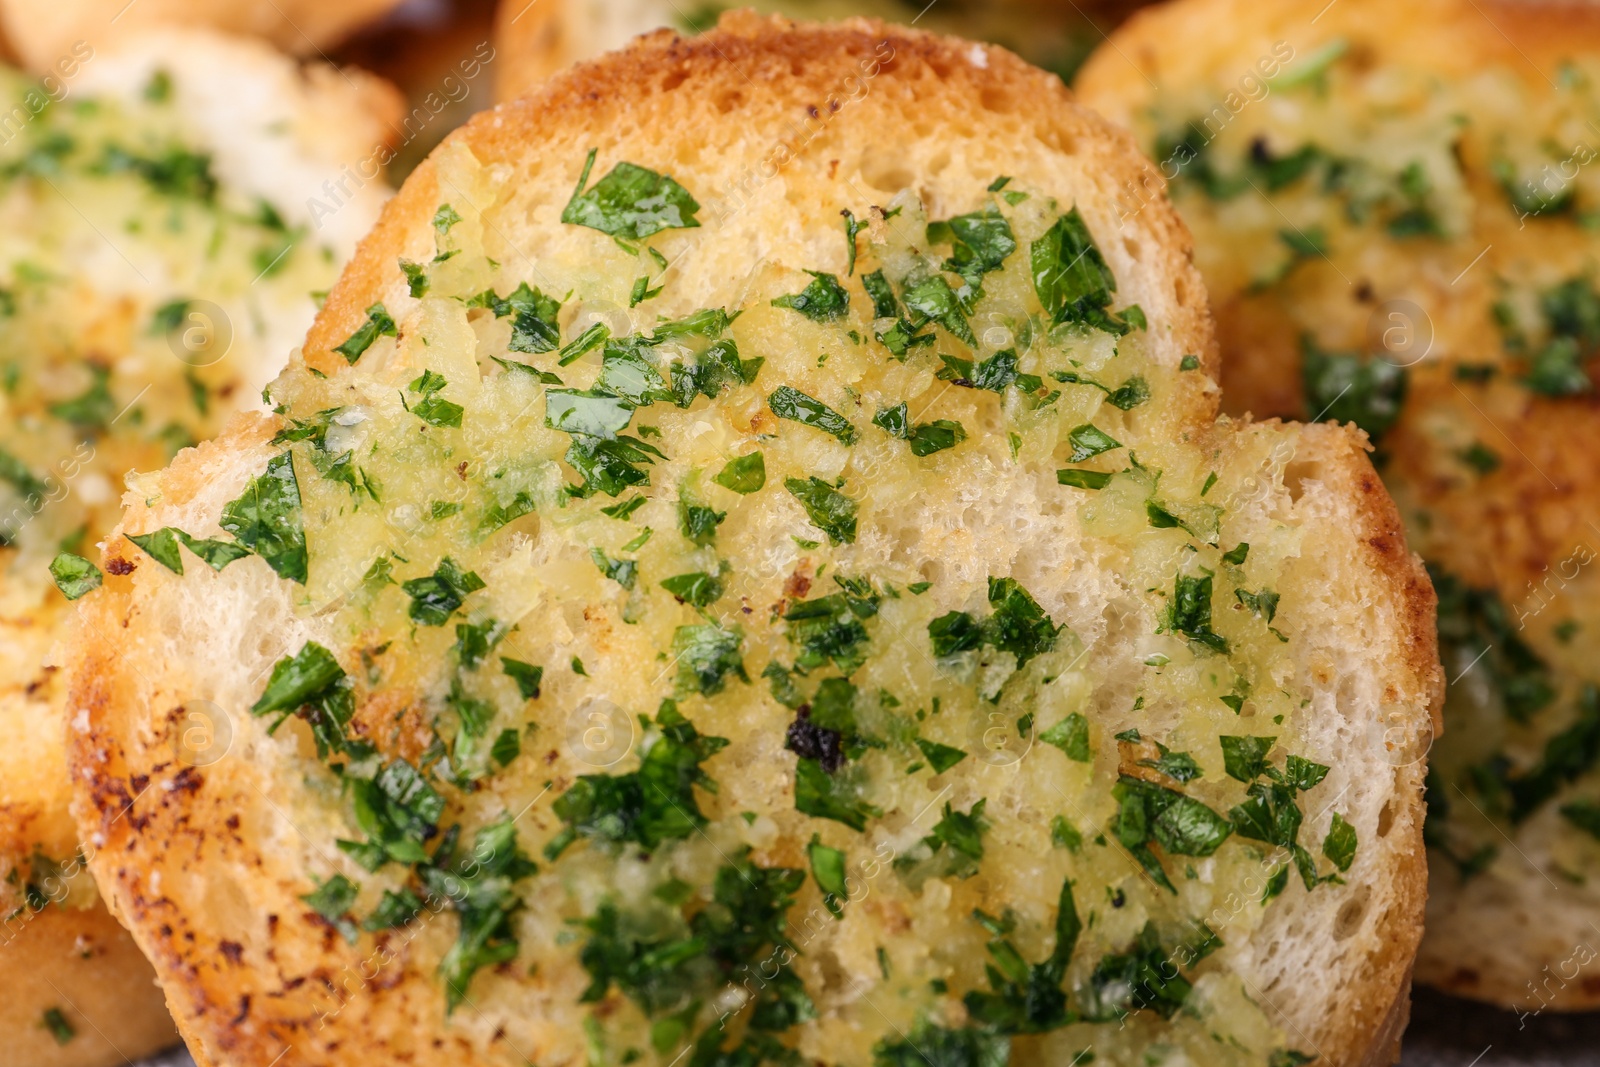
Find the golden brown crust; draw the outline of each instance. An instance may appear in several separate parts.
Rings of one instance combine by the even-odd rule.
[[[1364,459],[1346,487],[1361,502],[1358,510],[1364,519],[1361,534],[1373,570],[1386,575],[1393,586],[1401,591],[1403,645],[1410,676],[1424,680],[1427,705],[1431,710],[1435,738],[1445,730],[1441,715],[1445,683],[1440,661],[1436,619],[1437,598],[1420,556],[1409,549],[1399,510],[1370,462]],[[1351,427],[1344,428],[1357,447],[1365,446],[1365,435]]]
[[[1404,650],[1403,667],[1390,673],[1384,701],[1428,708],[1434,737],[1440,733],[1445,680],[1439,659],[1435,592],[1420,558],[1408,548],[1399,511],[1370,462],[1365,434],[1353,427],[1321,424],[1301,428],[1304,447],[1295,460],[1309,466],[1308,474],[1324,481],[1343,498],[1355,501],[1351,514],[1344,516],[1364,552],[1367,567],[1340,571],[1341,576],[1373,574],[1368,603],[1395,612],[1391,642]],[[1393,905],[1380,924],[1385,936],[1366,961],[1362,983],[1332,990],[1326,1008],[1332,1023],[1318,1047],[1329,1062],[1375,1067],[1396,1062],[1409,1011],[1413,964],[1423,936],[1429,870],[1422,832],[1426,753],[1432,737],[1394,739],[1386,738],[1396,770],[1393,821],[1385,836],[1393,842],[1399,858],[1386,875]],[[1276,419],[1257,425],[1278,426]],[[1364,590],[1351,591],[1360,600]]]
[[[120,865],[120,856],[148,839],[144,832],[175,806],[170,794],[199,793],[205,780],[193,762],[175,758],[170,735],[156,741],[164,749],[148,775],[131,770],[122,750],[105,747],[106,734],[80,729],[69,734],[70,756],[79,788],[75,789],[74,814],[89,849],[91,867],[139,946],[163,974],[180,958],[171,941],[183,942],[185,920],[159,891],[145,884],[140,872]],[[123,672],[139,673],[127,660],[138,653],[122,641],[132,619],[104,609],[125,601],[141,565],[149,564],[127,539],[115,536],[106,542],[105,557],[132,564],[127,568],[107,568],[105,587],[113,596],[90,598],[79,607],[75,651],[87,668],[72,689],[72,708],[92,724],[104,714],[126,714],[129,709],[117,706],[114,680]],[[173,494],[192,495],[213,475],[217,462],[232,448],[259,447],[269,436],[268,421],[257,415],[242,415],[216,440],[179,453],[165,476]],[[169,836],[158,843],[163,852],[172,849],[180,838]],[[169,1002],[181,989],[169,980],[166,985]],[[174,1018],[186,1019],[188,1014],[174,1003]],[[193,1044],[191,1029],[184,1027],[186,1038]]]
[[[1387,1013],[1382,1016],[1372,1028],[1372,1041],[1365,1058],[1361,1062],[1361,1067],[1388,1067],[1400,1061],[1403,1038],[1410,1019],[1410,999],[1411,977],[1408,969],[1403,981],[1407,993],[1394,1001]]]

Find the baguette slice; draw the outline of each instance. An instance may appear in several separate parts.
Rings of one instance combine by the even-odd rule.
[[[1396,1048],[1424,895],[1420,757],[1439,683],[1430,592],[1354,430],[1217,420],[1216,354],[1186,235],[1163,202],[1119,230],[1112,196],[1141,166],[1126,137],[1072,103],[1059,81],[998,49],[862,21],[811,27],[744,15],[695,40],[660,32],[472,121],[411,176],[341,280],[272,399],[279,405],[139,481],[105,556],[134,568],[85,599],[72,663],[74,794],[97,874],[153,963],[197,1059],[219,1064],[606,1062],[1067,1063],[1091,1046],[1099,1063],[1140,1063],[1161,1047],[1204,1063],[1379,1062]],[[251,557],[173,575],[129,539],[167,526],[225,541],[218,516],[253,511]],[[224,759],[174,759],[176,732],[198,709],[232,738]]]
[[[8,97],[23,101],[8,121],[0,205],[6,221],[0,263],[8,310],[0,327],[9,383],[0,406],[0,521],[7,545],[0,549],[0,916],[1,1064],[37,1067],[123,1063],[175,1042],[177,1038],[148,964],[99,899],[83,862],[70,812],[63,727],[64,681],[49,655],[65,633],[70,604],[51,582],[49,564],[66,543],[93,544],[115,524],[124,472],[162,465],[187,441],[214,435],[231,412],[253,406],[316,311],[308,290],[327,286],[384,199],[378,183],[356,193],[320,227],[307,202],[327,179],[381,145],[397,103],[392,89],[364,75],[329,80],[255,42],[196,30],[166,30],[126,36],[75,69],[65,100],[44,106],[45,96],[17,71],[3,71]],[[140,161],[123,170],[106,166],[113,144]],[[279,222],[261,226],[262,204],[271,204]]]
[[[1198,262],[1210,288],[1226,353],[1224,408],[1267,415],[1353,419],[1381,438],[1384,477],[1440,587],[1440,626],[1451,689],[1447,737],[1434,752],[1429,826],[1433,876],[1419,978],[1449,991],[1523,1009],[1600,1008],[1600,983],[1580,977],[1600,903],[1599,710],[1600,583],[1589,564],[1600,544],[1600,485],[1577,443],[1600,433],[1592,364],[1600,339],[1594,234],[1586,223],[1600,207],[1600,146],[1591,123],[1600,118],[1600,12],[1591,5],[1433,0],[1396,9],[1367,0],[1321,9],[1318,4],[1186,0],[1140,14],[1086,65],[1078,85],[1085,101],[1132,127],[1177,190],[1176,204],[1196,234]],[[1203,155],[1187,166],[1169,146],[1192,118]],[[1240,26],[1227,38],[1200,36],[1203,26]],[[1352,188],[1364,190],[1364,221],[1354,221]],[[1141,184],[1125,190],[1125,211],[1138,211]],[[1241,172],[1258,187],[1227,190]]]

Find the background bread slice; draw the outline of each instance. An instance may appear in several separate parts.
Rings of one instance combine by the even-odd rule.
[[[572,64],[624,46],[634,36],[664,27],[684,32],[710,28],[721,11],[744,8],[801,19],[825,20],[855,16],[877,17],[925,30],[999,43],[1035,64],[1068,77],[1109,29],[1136,5],[1125,0],[1100,0],[1075,4],[1036,0],[1007,0],[946,10],[902,0],[870,0],[865,4],[843,0],[763,0],[748,5],[720,0],[690,8],[660,0],[504,0],[495,11],[495,48],[500,57],[496,70],[496,97],[511,101]]]
[[[53,176],[11,175],[0,198],[8,229],[0,261],[9,296],[4,359],[14,373],[0,414],[0,451],[43,481],[37,500],[5,485],[4,521],[10,546],[0,549],[0,986],[7,994],[0,1008],[0,1065],[120,1064],[177,1040],[149,966],[101,902],[82,860],[70,814],[61,713],[65,686],[49,655],[63,634],[68,605],[45,568],[77,528],[92,542],[113,523],[123,474],[133,465],[158,466],[178,447],[157,435],[168,417],[184,434],[210,435],[232,411],[253,406],[316,310],[306,290],[329,283],[384,199],[380,180],[350,191],[343,209],[320,220],[307,201],[385,144],[394,91],[369,76],[298,67],[263,44],[195,29],[132,33],[82,60],[58,85],[57,113],[39,118],[28,96],[6,123],[7,167],[63,137],[74,139]],[[211,209],[157,195],[141,200],[138,179],[92,176],[103,131],[89,112],[61,112],[96,102],[125,116],[112,136],[133,153],[179,146],[207,157],[203,172],[219,184],[214,210],[252,214],[271,203],[293,238],[272,272],[237,246],[218,251],[213,240],[254,241],[265,231],[219,224]],[[106,368],[107,404],[101,424],[79,434],[49,408],[77,396],[91,378],[85,364]],[[176,299],[203,301],[170,337],[150,327],[156,309]],[[57,1010],[73,1034],[59,1042],[43,1022],[46,1011]],[[212,346],[185,347],[181,330],[211,329]],[[205,232],[161,230],[205,215]],[[167,80],[160,103],[145,98],[159,70]],[[194,388],[207,402],[204,411],[190,405]]]
[[[197,27],[262,38],[290,54],[309,55],[338,44],[360,27],[377,19],[397,5],[397,0],[347,0],[334,4],[307,3],[301,0],[145,0],[130,5],[111,0],[70,0],[44,5],[18,0],[0,2],[0,29],[24,66],[36,74],[59,74],[58,63],[73,56],[75,46],[105,51],[120,40],[159,27]]]
[[[1441,628],[1458,635],[1445,654],[1453,689],[1445,739],[1433,754],[1436,852],[1419,978],[1451,991],[1520,1007],[1575,1009],[1600,1007],[1600,986],[1576,975],[1571,960],[1592,944],[1600,843],[1560,812],[1600,795],[1592,758],[1546,804],[1515,820],[1487,783],[1540,766],[1546,744],[1579,721],[1583,687],[1594,682],[1600,588],[1591,570],[1600,493],[1573,446],[1596,432],[1596,399],[1585,377],[1597,337],[1574,337],[1572,396],[1545,396],[1525,385],[1530,363],[1557,334],[1541,307],[1562,284],[1579,303],[1593,299],[1594,241],[1582,222],[1600,203],[1595,133],[1582,122],[1600,113],[1585,78],[1600,70],[1600,16],[1591,5],[1431,2],[1396,9],[1376,3],[1250,5],[1187,0],[1140,13],[1087,64],[1077,85],[1085,101],[1133,129],[1157,158],[1149,185],[1126,189],[1126,211],[1137,212],[1143,192],[1182,172],[1177,206],[1197,235],[1197,259],[1210,287],[1226,358],[1224,408],[1261,414],[1323,416],[1334,391],[1306,397],[1301,335],[1329,353],[1359,353],[1405,371],[1410,386],[1397,423],[1382,441],[1384,477],[1405,515],[1413,546],[1452,583],[1506,614],[1506,629],[1490,639],[1468,609],[1441,610]],[[1366,226],[1342,221],[1319,162],[1300,180],[1214,200],[1157,141],[1201,116],[1212,164],[1226,168],[1258,144],[1264,156],[1286,158],[1308,142],[1335,156],[1362,158],[1349,136],[1356,129],[1384,174],[1423,159],[1432,188],[1423,201],[1444,232],[1403,238],[1385,232],[1394,208],[1379,205]],[[1507,648],[1544,665],[1524,672],[1556,694],[1521,724],[1509,710]],[[1320,225],[1326,256],[1308,253],[1282,281],[1259,285],[1289,254],[1284,237],[1302,239]],[[1302,78],[1333,55],[1338,49],[1319,95]],[[1239,28],[1224,39],[1205,30],[1221,23]]]
[[[1075,202],[1119,281],[1119,298],[1143,307],[1151,329],[1126,345],[1147,352],[1154,394],[1139,453],[1188,457],[1202,481],[1209,461],[1263,555],[1283,550],[1282,646],[1311,704],[1284,708],[1297,751],[1335,766],[1320,795],[1358,827],[1362,850],[1346,881],[1259,907],[1259,885],[1213,917],[1226,942],[1207,981],[1221,990],[1241,974],[1268,1008],[1228,1001],[1334,1065],[1383,1060],[1402,1024],[1424,890],[1418,761],[1438,683],[1429,590],[1352,430],[1215,421],[1215,352],[1185,233],[1163,204],[1118,231],[1109,194],[1139,168],[1126,139],[1071,103],[1057,81],[998,50],[861,21],[815,28],[743,17],[693,41],[661,33],[474,120],[408,180],[330,297],[298,361],[273,389],[298,418],[303,388],[386,392],[414,380],[432,298],[416,301],[398,261],[427,262],[440,232],[460,228],[509,272],[494,284],[587,270],[585,284],[626,302],[633,260],[590,232],[556,224],[586,150],[665,167],[703,202],[700,227],[659,242],[674,267],[660,297],[634,323],[729,303],[749,307],[736,333],[768,320],[785,336],[802,329],[765,306],[768,289],[804,266],[847,273],[836,211],[915,190],[934,218],[973,208],[1000,172],[1041,201]],[[306,1064],[407,1057],[418,1063],[494,1063],[502,1046],[544,1063],[582,1054],[581,970],[558,938],[572,916],[555,881],[520,916],[523,954],[515,965],[481,973],[450,1020],[434,970],[456,931],[452,916],[348,944],[300,900],[337,870],[375,891],[395,875],[343,868],[332,842],[353,832],[327,772],[297,722],[272,735],[248,711],[273,665],[311,640],[347,647],[337,596],[324,612],[302,613],[302,588],[273,578],[258,559],[178,577],[153,564],[117,532],[105,552],[138,566],[85,600],[74,656],[74,791],[97,874],[156,967],[192,1048],[212,1065],[269,1061],[288,1047]],[[822,558],[883,575],[899,545],[954,585],[998,566],[1032,581],[1055,615],[1125,657],[1157,621],[1147,605],[1123,634],[1106,637],[1105,597],[1126,598],[1117,568],[1078,556],[1080,537],[1032,475],[996,464],[986,486],[967,465],[922,497],[863,512],[862,545]],[[518,763],[474,799],[474,818],[513,813],[529,854],[558,827],[539,800],[583,769],[562,737],[583,676],[600,680],[629,710],[654,707],[663,689],[585,555],[542,572],[575,592],[523,613],[521,635],[548,668],[535,766]],[[736,740],[710,767],[721,792],[698,796],[723,826],[784,825],[758,849],[759,862],[805,866],[791,798],[793,763],[776,738],[792,717],[758,688],[730,682],[729,700],[685,699],[686,715]],[[216,537],[216,515],[278,451],[279,418],[249,418],[136,486],[122,531],[169,526]],[[862,962],[827,919],[804,978],[832,1014],[805,1054],[865,1063],[884,1024],[838,1001]],[[994,795],[996,878],[1047,921],[1060,881],[1028,872],[1064,863],[1024,799]],[[759,609],[809,573],[791,539],[772,485],[728,529],[783,554],[766,572],[731,539],[734,572],[763,583],[743,621],[753,643],[772,631]],[[233,741],[226,759],[185,767],[169,759],[172,732],[197,700],[220,708]],[[1095,721],[1099,776],[1115,779],[1113,732],[1154,718],[1131,709],[1134,666]],[[836,353],[820,368],[810,351],[789,380],[836,392],[857,365],[866,388],[894,362]],[[379,684],[356,715],[376,739],[420,696]],[[1102,1063],[1129,1056],[1163,1026],[1151,1012],[1103,1032]],[[343,346],[382,301],[404,336],[374,341],[351,370]],[[496,441],[540,433],[536,414],[461,445],[468,479]],[[674,537],[666,488],[685,474],[680,459],[655,470],[646,507],[668,507],[659,539]],[[784,434],[757,403],[735,416],[778,457]],[[916,935],[882,943],[915,978],[932,974]],[[367,567],[364,538],[351,527],[313,552],[349,551],[354,577]],[[563,541],[555,532],[500,541],[501,561]],[[1044,750],[1018,765],[1035,787],[1064,773]],[[669,413],[659,416],[667,451],[678,454],[687,429]],[[870,79],[870,89],[834,106],[829,98],[847,77]],[[785,272],[747,292],[751,261]],[[1041,1062],[1057,1048],[1018,1043],[1017,1062]],[[1084,884],[1081,899],[1111,922],[1100,886]],[[742,355],[789,358],[782,335]],[[728,403],[696,408],[715,438]],[[948,780],[968,792],[980,773],[975,760]],[[779,137],[776,178],[753,177]],[[477,384],[466,364],[452,364],[450,389]],[[1333,814],[1319,803],[1308,824],[1322,834]],[[622,1021],[632,1009],[613,995],[606,1010]],[[989,454],[976,449],[947,458],[971,465]],[[402,631],[403,662],[424,662]],[[946,501],[960,492],[970,508],[954,515]],[[885,885],[886,909],[905,891]]]

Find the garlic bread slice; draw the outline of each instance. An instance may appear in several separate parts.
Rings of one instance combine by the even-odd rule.
[[[298,358],[270,390],[275,406],[139,483],[106,554],[126,572],[87,598],[75,664],[75,794],[98,874],[156,966],[195,1052],[210,1063],[505,1062],[952,1064],[1141,1063],[1158,1054],[1211,1063],[1357,1063],[1389,1052],[1404,1012],[1423,896],[1420,763],[1438,681],[1430,592],[1354,430],[1217,420],[1216,352],[1185,232],[1163,205],[1119,229],[1113,192],[1141,166],[1127,139],[1072,102],[1057,80],[998,49],[862,21],[814,27],[743,15],[694,40],[658,34],[473,120],[412,175],[335,289]],[[197,707],[227,726],[229,753],[203,766],[172,757],[176,730]],[[140,546],[155,536],[248,548],[219,571],[185,556],[182,576]]]

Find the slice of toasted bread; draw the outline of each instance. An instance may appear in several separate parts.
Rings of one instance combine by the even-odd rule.
[[[254,42],[194,29],[134,34],[82,61],[53,102],[14,70],[2,75],[17,110],[3,117],[0,271],[5,291],[5,395],[0,401],[0,720],[0,952],[1,1024],[10,1039],[0,1051],[0,1064],[33,1067],[122,1063],[173,1042],[176,1036],[147,963],[101,904],[81,858],[70,814],[61,712],[65,689],[48,655],[62,636],[69,605],[48,571],[57,552],[85,552],[116,522],[124,472],[161,467],[178,448],[215,433],[230,413],[253,406],[316,311],[308,291],[328,285],[385,198],[376,180],[322,219],[308,200],[383,144],[394,91],[362,75],[332,81]]]
[[[875,17],[932,31],[999,43],[1033,63],[1068,78],[1105,34],[1135,4],[1125,0],[1089,0],[1077,5],[1042,0],[998,0],[978,5],[930,5],[909,0],[761,0],[750,3],[715,0],[684,7],[669,0],[503,0],[496,9],[494,42],[497,56],[495,91],[498,100],[513,100],[572,64],[624,46],[634,36],[663,27],[689,33],[711,27],[721,11],[742,7],[804,19],[833,19],[854,16]]]
[[[1593,685],[1600,680],[1600,585],[1589,566],[1600,540],[1600,485],[1573,443],[1589,440],[1600,425],[1590,363],[1600,341],[1592,220],[1599,209],[1600,10],[1584,5],[1431,0],[1401,9],[1365,0],[1334,5],[1187,0],[1140,14],[1090,61],[1077,84],[1085,101],[1134,128],[1155,157],[1150,180],[1127,188],[1125,211],[1171,178],[1211,291],[1225,353],[1225,409],[1358,421],[1382,437],[1383,469],[1417,549],[1437,569],[1447,672],[1453,681],[1446,739],[1434,752],[1429,829],[1434,871],[1419,978],[1452,991],[1526,1009],[1600,1007],[1600,982],[1584,979],[1573,957],[1593,956],[1593,917],[1600,908],[1600,823],[1588,815],[1600,799]],[[1238,28],[1225,38],[1200,32],[1219,23]]]
[[[47,4],[30,3],[25,0],[0,0],[0,29],[25,68],[39,75],[63,76],[62,63],[81,58],[84,50],[95,52],[117,47],[120,41],[156,28],[175,27],[207,28],[233,34],[263,38],[282,50],[299,55],[312,55],[333,46],[398,5],[398,0],[342,0],[338,3],[321,3],[304,0],[141,0],[131,4],[121,0],[68,0]]]
[[[76,808],[97,875],[155,965],[193,1050],[209,1064],[596,1062],[1065,1063],[1142,1063],[1158,1047],[1203,1063],[1377,1062],[1395,1049],[1424,898],[1420,761],[1438,685],[1430,590],[1354,430],[1219,420],[1210,323],[1184,231],[1163,203],[1119,228],[1113,194],[1141,165],[1127,138],[1072,102],[1058,80],[999,49],[863,21],[812,27],[742,15],[693,40],[662,32],[474,119],[411,176],[329,298],[299,358],[271,389],[277,413],[249,419],[138,484],[104,554],[121,574],[86,599],[72,669]],[[174,574],[131,540],[167,528],[228,544],[227,526],[255,547],[250,558]],[[196,716],[232,740],[222,759],[173,757]]]

